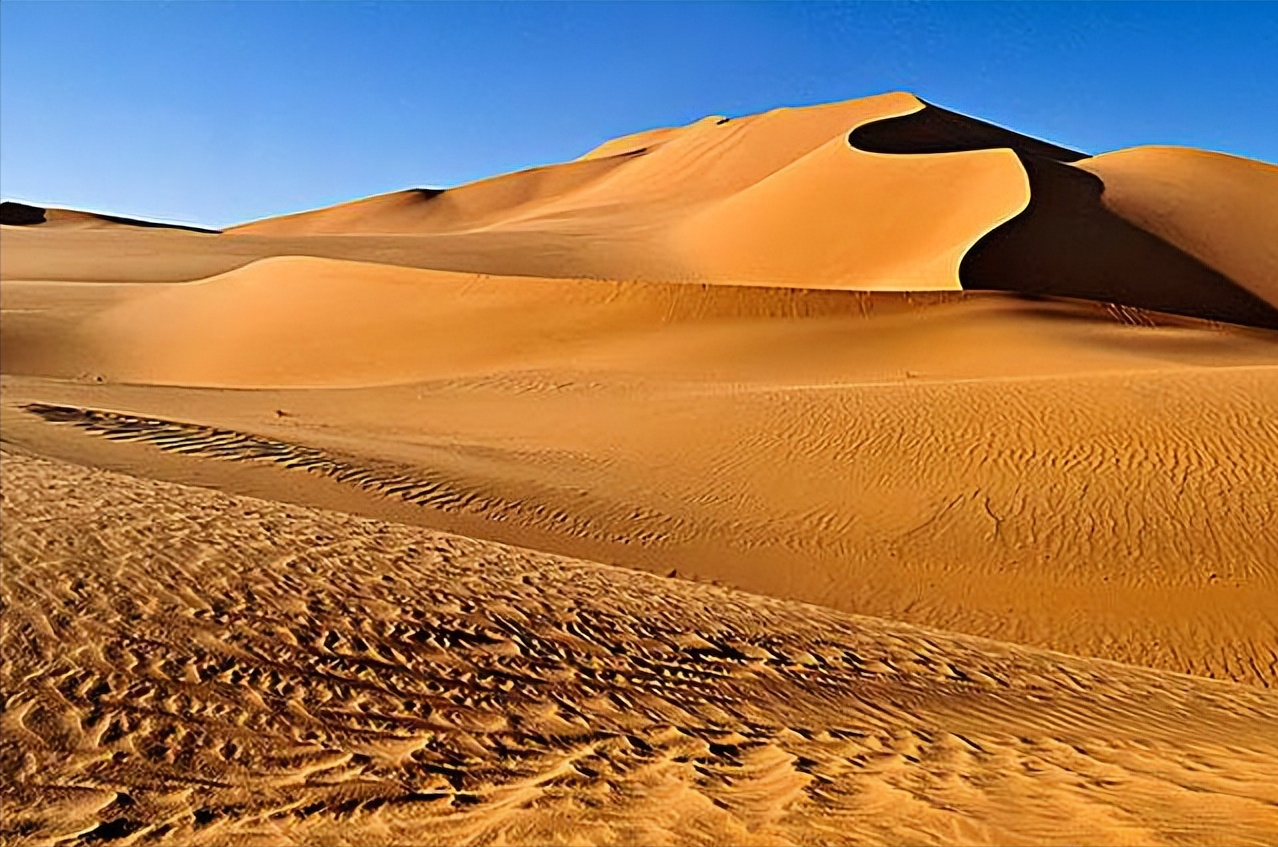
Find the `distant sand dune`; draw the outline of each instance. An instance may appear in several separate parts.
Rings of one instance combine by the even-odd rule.
[[[1193,256],[1271,306],[1278,304],[1278,166],[1207,151],[1167,147],[1141,147],[1104,154],[1079,162],[1077,166],[1098,176],[1104,183],[1103,204],[1124,219]]]
[[[850,133],[852,146],[879,153],[921,155],[1003,148],[1014,150],[1029,178],[1029,204],[1018,215],[983,236],[963,258],[959,274],[964,288],[992,289],[1103,300],[1186,315],[1278,328],[1278,223],[1278,168],[1226,157],[1203,161],[1187,151],[1180,158],[1205,172],[1194,189],[1166,187],[1186,185],[1175,156],[1134,150],[1097,164],[1082,155],[929,106],[917,112],[864,125]],[[1215,264],[1235,272],[1236,282],[1195,257],[1204,251],[1220,257]],[[1123,187],[1111,188],[1089,174],[1108,174]],[[1181,251],[1181,243],[1216,246]]]
[[[39,226],[42,230],[61,229],[102,229],[113,230],[123,227],[151,229],[165,229],[213,234],[218,231],[196,227],[135,219],[106,214],[54,208],[47,208],[9,201],[0,202],[0,225],[17,226]]]

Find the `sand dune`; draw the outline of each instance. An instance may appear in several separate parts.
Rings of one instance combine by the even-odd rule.
[[[1278,303],[1278,166],[1201,150],[1166,147],[1144,147],[1104,154],[1079,162],[1077,166],[1096,175],[1104,182],[1103,204],[1115,214],[1193,256],[1270,305]]]
[[[1165,152],[1136,150],[1118,154],[1114,165],[1012,133],[929,105],[918,111],[861,126],[848,139],[854,147],[880,153],[915,156],[997,149],[1012,150],[1027,173],[1029,202],[1018,215],[985,234],[963,257],[959,275],[964,288],[1004,290],[1099,300],[1187,315],[1278,328],[1278,290],[1273,287],[1278,211],[1273,196],[1278,184],[1277,168],[1230,157],[1207,158],[1209,165],[1196,164],[1199,171],[1211,171],[1191,181],[1182,181],[1179,161],[1211,156],[1188,151],[1169,162]],[[1232,232],[1228,239],[1215,237],[1224,228]],[[1215,265],[1204,264],[1203,255],[1215,257]],[[1232,207],[1232,214],[1207,211]],[[1214,244],[1208,251],[1191,245]]]
[[[821,106],[779,110],[740,118],[709,117],[685,127],[651,130],[608,142],[576,161],[530,169],[448,189],[414,189],[233,227],[216,239],[176,232],[97,232],[102,217],[66,212],[40,226],[7,229],[0,273],[6,279],[140,282],[198,280],[271,256],[303,255],[491,275],[879,290],[989,289],[1080,298],[1264,327],[1278,327],[1271,166],[1212,154],[1150,147],[1095,158],[933,106],[909,94],[897,93]]]
[[[122,228],[154,228],[214,234],[217,230],[175,224],[142,220],[100,213],[54,208],[47,208],[9,201],[0,202],[0,225],[13,226],[37,226],[44,230],[84,229],[111,230]]]
[[[283,257],[192,285],[71,286],[83,304],[60,325],[34,305],[67,295],[67,283],[10,285],[5,314],[6,438],[40,452],[180,480],[192,476],[231,490],[342,508],[637,568],[671,568],[767,594],[1082,654],[1266,685],[1278,682],[1275,540],[1267,528],[1278,501],[1263,469],[1278,461],[1278,350],[1269,334],[1072,301],[1034,300],[981,292],[885,293],[494,278]],[[318,450],[341,461],[329,480],[284,468],[249,478],[168,421],[269,439],[266,456]],[[24,412],[24,402],[110,410],[159,421],[159,429],[107,443]],[[172,436],[184,459],[173,465],[156,455]]]
[[[3,459],[4,653],[3,830],[6,843],[138,839],[170,843],[608,843],[1015,842],[1269,843],[1277,832],[1278,697],[1268,692],[977,640],[397,526],[7,455]]]
[[[210,232],[7,202],[0,209],[0,439],[4,446],[2,840],[203,843],[1272,843],[1278,835],[1278,700],[1278,486],[1278,205],[1273,166],[1201,151],[1141,147],[1093,157],[897,94],[649,130],[612,140],[576,159],[446,189],[413,189]]]
[[[639,233],[649,249],[669,257],[658,267],[625,249],[612,268],[583,275],[622,279],[788,284],[809,287],[958,288],[957,261],[974,240],[1024,207],[1026,186],[1012,156],[993,151],[931,159],[923,164],[864,154],[846,144],[847,132],[860,124],[922,107],[912,95],[893,94],[818,107],[776,111],[738,119],[708,118],[687,127],[650,132],[609,143],[577,161],[503,176],[440,192],[389,195],[233,228],[231,234],[282,236],[337,234],[409,234],[529,232],[570,234],[593,243],[612,243],[618,232]],[[560,276],[580,273],[581,268],[566,256]]]
[[[991,289],[1082,298],[1265,327],[1278,327],[1271,166],[1208,154],[1141,149],[1095,158],[932,106],[908,94],[897,93],[815,107],[785,109],[734,119],[711,117],[685,127],[651,130],[609,142],[576,161],[500,176],[447,190],[414,189],[233,227],[216,240],[169,232],[94,233],[95,216],[61,212],[63,223],[7,230],[0,272],[4,278],[126,282],[198,280],[271,256],[304,255],[493,275],[886,290]]]

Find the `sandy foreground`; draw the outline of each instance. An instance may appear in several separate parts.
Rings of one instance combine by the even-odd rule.
[[[1278,167],[1180,148],[1139,148],[1089,157],[894,94],[628,135],[572,161],[442,191],[416,189],[208,233],[80,212],[5,204],[0,240],[0,412],[3,531],[3,843],[210,843],[1274,843],[1278,827],[1278,315]]]
[[[1278,695],[1265,690],[962,636],[388,523],[4,454],[4,829],[7,843],[49,842],[71,837],[210,843],[531,842],[613,843],[1020,842],[1267,843],[1278,829]]]

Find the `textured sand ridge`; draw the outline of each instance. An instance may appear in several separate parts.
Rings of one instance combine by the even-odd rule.
[[[71,837],[180,843],[477,843],[486,841],[601,843],[909,842],[1135,840],[1144,843],[1268,843],[1277,832],[1278,696],[1260,690],[982,641],[403,527],[5,454],[3,460],[4,735],[5,843],[44,843]]]
[[[1220,154],[1153,146],[1091,156],[897,94],[644,131],[610,141],[576,159],[445,189],[412,189],[213,231],[21,203],[0,204],[0,442],[4,447],[0,651],[0,841],[6,844],[723,843],[1275,843],[1278,833],[1278,252],[1278,167]]]
[[[1268,334],[1083,303],[1053,303],[966,292],[903,294],[489,278],[310,259],[273,259],[199,284],[170,286],[27,284],[11,288],[4,340],[6,438],[29,449],[179,481],[193,477],[225,489],[340,508],[663,573],[672,567],[756,592],[1071,652],[1263,685],[1278,682],[1278,538],[1271,531],[1278,500],[1268,469],[1278,463],[1278,350]],[[218,429],[268,441],[283,456],[321,450],[357,483],[365,471],[384,481],[369,488],[283,466],[247,479],[238,465],[194,447]],[[41,403],[157,421],[134,440],[110,440],[23,411]]]

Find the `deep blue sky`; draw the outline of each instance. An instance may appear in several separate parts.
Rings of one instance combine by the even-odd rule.
[[[655,126],[686,123],[708,114],[734,115],[905,89],[935,103],[1090,152],[1151,143],[1191,145],[1278,162],[1278,3],[1081,4],[799,4],[657,3],[483,4],[406,3],[4,2],[0,4],[0,193],[10,198],[200,224],[221,225],[410,186],[447,186],[506,171],[575,157],[607,138]]]

